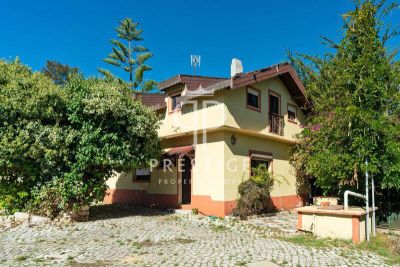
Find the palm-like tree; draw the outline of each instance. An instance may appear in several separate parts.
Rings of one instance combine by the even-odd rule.
[[[146,62],[149,59],[154,55],[148,49],[137,44],[143,40],[142,35],[143,30],[138,28],[139,22],[133,22],[131,18],[126,18],[120,22],[120,25],[115,29],[119,40],[115,39],[110,40],[113,46],[112,51],[103,61],[107,63],[123,70],[129,74],[129,84],[132,89],[138,91],[139,86],[142,91],[148,91],[154,88],[157,82],[150,80],[144,81],[144,73],[152,69]],[[110,71],[101,68],[97,70],[108,78],[115,77]]]

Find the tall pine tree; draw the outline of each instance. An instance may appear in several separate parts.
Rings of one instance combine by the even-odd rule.
[[[150,80],[144,81],[144,73],[151,70],[150,66],[145,63],[153,56],[149,49],[137,44],[143,40],[142,35],[143,30],[138,28],[139,23],[135,22],[128,18],[123,19],[125,20],[120,21],[120,25],[116,29],[118,39],[112,39],[111,42],[113,46],[112,51],[103,61],[111,65],[119,68],[125,72],[127,72],[129,77],[129,86],[136,91],[140,88],[141,91],[148,91],[154,88],[157,82]],[[109,70],[99,68],[98,71],[107,77],[114,77]]]

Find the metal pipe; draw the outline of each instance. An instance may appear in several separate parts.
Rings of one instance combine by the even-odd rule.
[[[344,209],[348,209],[348,196],[351,195],[356,197],[361,198],[365,200],[366,198],[366,196],[358,193],[347,190],[346,190],[344,194]]]
[[[371,176],[371,180],[372,202],[372,207],[373,211],[372,216],[372,232],[374,237],[376,234],[376,225],[375,208],[375,199],[374,194],[375,196],[375,191],[374,178],[372,173]]]
[[[369,178],[368,171],[368,160],[367,158],[365,162],[366,166],[365,174],[366,186],[366,193],[365,197],[366,203],[366,239],[368,243],[370,240],[370,227],[369,210],[369,191],[368,182]]]

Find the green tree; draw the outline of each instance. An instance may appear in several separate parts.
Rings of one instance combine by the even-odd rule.
[[[142,35],[143,30],[138,28],[139,22],[133,22],[132,19],[126,18],[120,22],[120,24],[116,29],[118,39],[112,39],[111,42],[113,46],[112,51],[104,61],[109,64],[119,68],[125,72],[127,72],[129,76],[129,84],[136,92],[140,86],[141,91],[148,91],[154,88],[157,82],[150,80],[144,81],[144,76],[145,72],[150,71],[151,67],[145,63],[153,56],[149,49],[137,44],[143,40]],[[113,77],[110,71],[99,68],[99,72],[109,78]]]
[[[18,61],[8,63],[0,60],[0,178],[0,204],[9,210],[27,208],[27,203],[31,203],[33,208],[43,207],[43,202],[58,207],[52,211],[70,210],[77,205],[82,205],[103,199],[106,187],[105,181],[116,171],[127,171],[147,164],[151,158],[157,158],[160,152],[160,147],[157,134],[158,120],[155,114],[132,97],[131,89],[115,81],[93,78],[85,80],[79,75],[72,76],[63,87],[56,85],[41,73],[34,73]]]
[[[314,177],[317,184],[327,194],[335,194],[349,188],[355,189],[364,184],[365,160],[369,161],[368,170],[372,173],[382,188],[393,188],[400,189],[400,123],[400,101],[399,88],[400,80],[399,63],[394,60],[396,52],[385,48],[386,41],[398,33],[383,23],[383,19],[388,10],[392,10],[395,5],[388,5],[383,1],[364,0],[366,1],[355,1],[356,9],[343,16],[345,33],[343,39],[337,44],[324,37],[325,42],[335,51],[322,57],[317,57],[306,55],[289,56],[303,79],[308,96],[312,103],[311,111],[308,116],[307,127],[299,136],[300,142],[295,146],[291,160],[301,182]]]
[[[60,62],[48,60],[45,66],[42,70],[43,74],[53,80],[55,84],[61,85],[65,84],[67,82],[70,75],[77,74],[80,70],[76,67],[69,67],[71,66],[65,64],[61,64]]]

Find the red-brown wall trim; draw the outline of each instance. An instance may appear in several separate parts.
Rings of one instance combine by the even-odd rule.
[[[164,208],[177,208],[190,209],[197,208],[202,213],[206,215],[224,216],[231,214],[236,206],[236,200],[226,201],[220,201],[212,200],[210,196],[192,195],[191,204],[185,205],[180,205],[177,194],[173,195],[169,194],[150,194],[143,190],[117,189],[108,189],[107,194],[103,202],[106,204],[120,203],[121,204],[133,204],[141,206],[150,206]],[[275,209],[279,210],[283,209],[290,210],[302,205],[304,203],[301,196],[293,195],[294,196],[271,197],[271,201]]]
[[[355,216],[353,216],[352,219],[352,239],[353,243],[358,244],[360,243],[360,224],[359,217]]]
[[[235,200],[229,201],[218,201],[212,200],[210,196],[206,196],[192,195],[191,202],[190,204],[186,205],[182,205],[181,208],[186,209],[191,209],[196,208],[200,211],[199,212],[205,215],[211,215],[223,217],[224,216],[232,213],[233,210],[236,206],[236,202]]]
[[[300,212],[298,213],[297,228],[298,230],[302,230],[302,213]]]
[[[179,208],[178,199],[178,195],[172,194],[150,194],[143,190],[119,189],[108,189],[105,197],[103,201],[106,204],[112,204],[116,203],[123,204],[133,204],[143,206],[153,206],[163,208]]]
[[[279,210],[291,210],[295,208],[300,207],[304,205],[306,196],[294,195],[290,195],[292,196],[287,196],[271,197],[272,203],[275,208]]]

